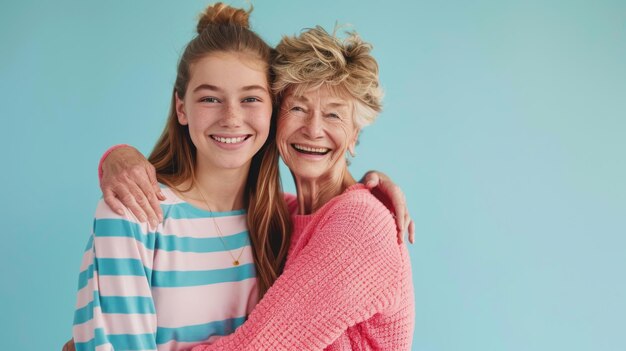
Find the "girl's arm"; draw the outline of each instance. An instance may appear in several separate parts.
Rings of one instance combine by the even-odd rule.
[[[147,235],[147,226],[139,224],[127,210],[126,216],[120,216],[113,212],[102,200],[97,209],[93,227],[93,231],[84,254],[79,279],[76,308],[74,316],[73,335],[76,350],[93,350],[99,347],[111,348],[117,350],[129,349],[156,350],[156,315],[150,287],[150,271],[152,259],[153,236]]]
[[[401,264],[400,252],[396,239],[395,225],[386,208],[380,204],[373,205],[368,202],[363,206],[338,206],[332,210],[332,218],[312,236],[306,246],[289,265],[255,308],[245,323],[232,334],[218,340],[214,344],[195,347],[192,351],[216,350],[320,350],[331,344],[349,327],[366,320],[393,304],[396,298]]]

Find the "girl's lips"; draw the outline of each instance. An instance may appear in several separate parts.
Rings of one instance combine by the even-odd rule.
[[[239,148],[247,142],[253,135],[247,134],[249,135],[232,136],[228,136],[210,135],[210,139],[219,147],[223,149],[230,150],[234,150]]]
[[[252,135],[232,136],[228,136],[230,137],[224,136],[214,135],[210,135],[211,138],[216,141],[220,143],[229,144],[233,144],[240,143],[244,141]]]

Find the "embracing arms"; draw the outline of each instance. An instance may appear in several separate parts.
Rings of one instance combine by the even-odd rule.
[[[352,326],[368,321],[367,325],[358,328],[354,332],[368,334],[368,329],[388,330],[372,343],[386,345],[384,349],[406,349],[402,343],[395,343],[396,347],[389,348],[385,340],[397,330],[378,324],[381,318],[371,318],[380,313],[389,316],[401,314],[401,308],[407,307],[399,302],[403,273],[408,269],[401,253],[404,248],[396,243],[395,225],[386,208],[362,191],[358,194],[351,194],[354,201],[337,203],[319,216],[320,220],[307,226],[284,271],[255,308],[245,323],[232,334],[219,339],[214,344],[197,346],[193,351],[228,350],[320,350],[332,344]]]
[[[161,221],[162,215],[159,203],[163,198],[158,185],[154,168],[139,151],[132,147],[125,145],[120,145],[106,153],[100,164],[101,185],[105,202],[118,213],[122,213],[125,207],[131,210],[136,217],[142,221],[149,221],[153,225]],[[401,189],[381,172],[368,171],[360,182],[365,184],[381,201],[387,205],[394,214],[398,233],[398,242],[402,243],[404,239],[404,234],[408,232],[409,242],[414,243],[414,224],[409,214],[405,197]]]

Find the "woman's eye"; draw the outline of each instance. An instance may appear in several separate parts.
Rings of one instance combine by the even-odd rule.
[[[261,100],[259,98],[255,97],[248,97],[244,99],[241,101],[243,102],[249,103],[254,102],[260,102]]]
[[[290,111],[295,112],[304,112],[304,109],[303,108],[298,106],[293,106],[295,107],[292,107]]]
[[[327,117],[338,119],[342,118],[337,114],[333,113],[329,113],[328,115],[327,113]]]
[[[204,97],[200,99],[200,102],[213,103],[217,103],[220,101],[217,98],[213,97]]]

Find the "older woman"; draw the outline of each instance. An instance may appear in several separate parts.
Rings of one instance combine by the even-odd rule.
[[[410,350],[414,321],[414,301],[409,257],[406,247],[397,243],[394,221],[389,211],[362,185],[357,183],[347,168],[346,152],[353,153],[361,128],[373,121],[380,109],[382,92],[379,86],[377,63],[370,54],[371,47],[353,33],[343,42],[317,26],[296,37],[284,38],[277,47],[278,57],[274,66],[277,77],[274,88],[282,99],[277,134],[277,144],[282,157],[292,173],[297,187],[297,197],[288,201],[294,227],[288,258],[284,271],[250,315],[248,320],[232,334],[211,345],[196,346],[193,351],[218,349],[233,350]]]

